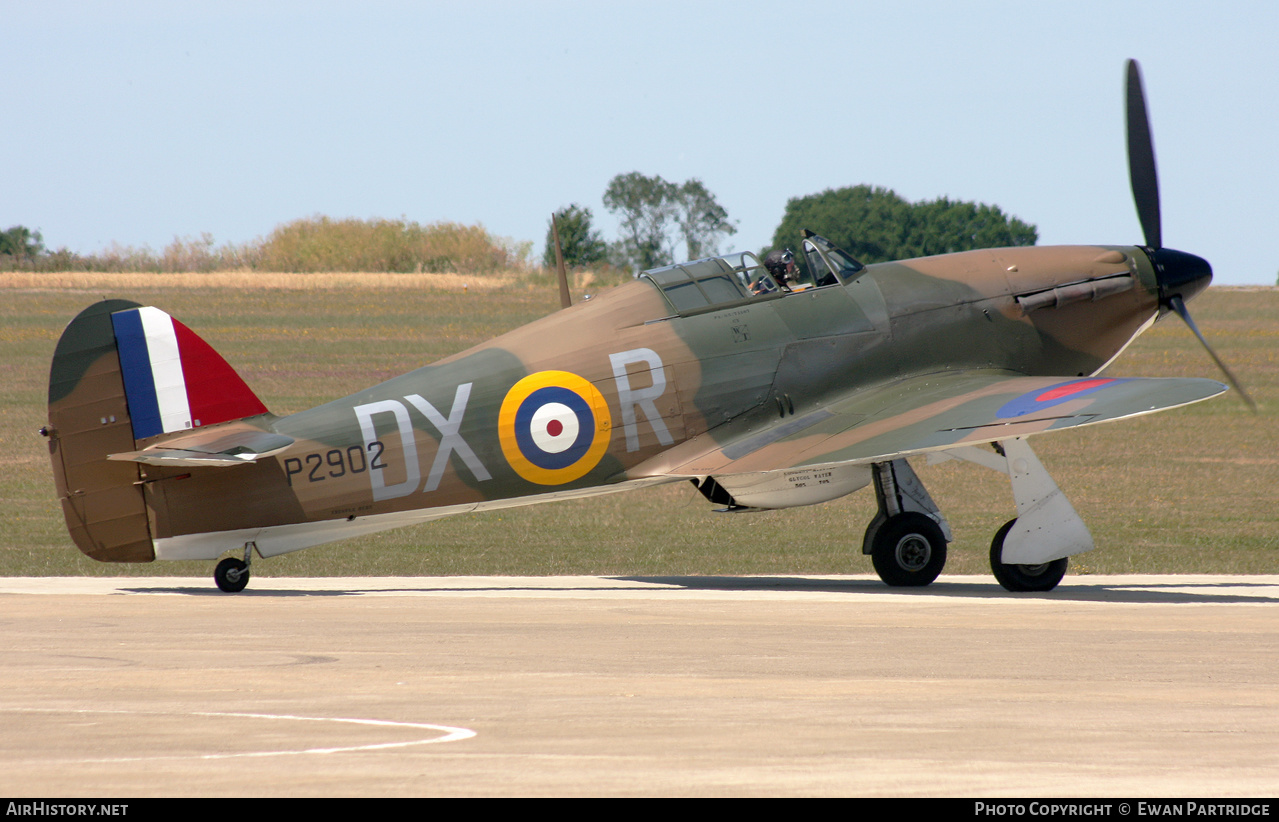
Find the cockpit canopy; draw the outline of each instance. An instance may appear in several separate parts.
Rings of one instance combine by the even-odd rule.
[[[833,276],[840,282],[848,282],[858,277],[865,267],[853,257],[823,237],[805,229],[803,233],[804,238],[803,243],[804,254],[808,262],[809,270],[817,272],[817,281],[820,285],[824,277]]]
[[[863,265],[823,237],[804,230],[802,244],[803,254],[794,259],[799,272],[785,285],[781,286],[753,252],[740,252],[643,271],[638,278],[648,280],[661,291],[674,312],[682,316],[718,309],[755,300],[780,298],[788,294],[852,282],[864,269]]]

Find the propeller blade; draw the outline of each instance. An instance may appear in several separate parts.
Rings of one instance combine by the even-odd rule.
[[[1188,311],[1184,302],[1180,295],[1174,295],[1167,300],[1170,308],[1177,313],[1195,335],[1231,385],[1239,394],[1251,410],[1256,414],[1257,410],[1256,403],[1242,386],[1231,371],[1216,353],[1198,328]]]
[[[1162,247],[1159,191],[1153,144],[1139,64],[1130,58],[1127,63],[1127,82],[1126,97],[1127,119],[1127,135],[1130,181],[1135,203],[1147,246],[1157,249]]]

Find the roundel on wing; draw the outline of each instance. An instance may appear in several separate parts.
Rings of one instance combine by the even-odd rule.
[[[532,374],[516,383],[503,400],[498,421],[500,443],[505,457],[516,473],[528,481],[544,485],[563,484],[582,477],[597,465],[609,445],[611,430],[611,418],[606,401],[593,384],[578,375],[561,371],[544,371]]]
[[[1107,387],[1129,381],[1122,378],[1086,378],[1065,381],[1049,387],[1028,392],[1004,404],[996,413],[997,418],[1009,418],[1023,416],[1035,412],[1095,393]]]

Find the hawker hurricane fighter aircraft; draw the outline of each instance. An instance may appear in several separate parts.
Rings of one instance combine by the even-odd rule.
[[[906,458],[965,459],[1009,474],[1018,516],[995,534],[990,556],[996,578],[1009,591],[1050,590],[1062,579],[1069,556],[1094,547],[1089,531],[1030,449],[1028,436],[1173,408],[1218,395],[1226,386],[1207,379],[1123,379],[1097,376],[1140,332],[1171,311],[1191,322],[1183,304],[1209,284],[1212,269],[1202,258],[1162,247],[1153,153],[1137,68],[1129,64],[1128,97],[1130,171],[1146,245],[1001,248],[865,266],[811,232],[800,239],[796,280],[781,283],[749,252],[643,271],[636,280],[483,344],[343,399],[288,416],[274,416],[224,360],[192,331],[159,309],[114,299],[91,306],[72,320],[57,345],[51,370],[47,435],[58,491],[72,538],[86,555],[111,563],[220,558],[215,581],[226,592],[244,588],[253,554],[265,558],[344,538],[442,517],[690,480],[709,501],[728,511],[779,509],[828,501],[873,484],[879,507],[861,547],[890,586],[927,585],[941,572],[951,531]]]

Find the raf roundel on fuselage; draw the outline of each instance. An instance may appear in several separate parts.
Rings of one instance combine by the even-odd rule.
[[[562,371],[543,371],[528,376],[516,383],[506,395],[499,413],[499,434],[502,450],[509,464],[524,479],[542,485],[560,485],[582,477],[598,464],[609,445],[612,422],[606,400],[590,382],[577,375]]]

